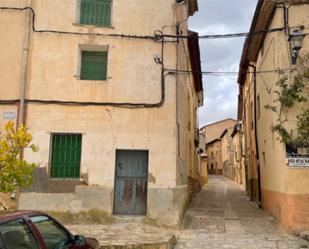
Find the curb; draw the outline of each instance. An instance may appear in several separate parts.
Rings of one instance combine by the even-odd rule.
[[[176,243],[176,239],[175,235],[172,235],[169,239],[165,241],[155,242],[138,242],[135,244],[116,244],[110,245],[112,244],[106,245],[101,245],[101,249],[171,249],[173,248],[175,243]]]

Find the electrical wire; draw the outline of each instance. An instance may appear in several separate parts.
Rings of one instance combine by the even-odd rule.
[[[126,38],[133,39],[144,39],[148,40],[161,41],[162,37],[154,35],[133,35],[127,34],[111,33],[107,34],[101,33],[79,32],[66,31],[52,30],[43,30],[35,28],[35,21],[36,15],[34,9],[30,7],[19,8],[15,7],[0,7],[0,10],[12,10],[21,11],[30,10],[32,14],[32,28],[33,32],[42,33],[53,33],[71,35],[99,36],[112,37]],[[270,33],[284,31],[285,27],[277,28],[264,30],[253,32],[229,33],[225,34],[198,35],[198,39],[225,39],[229,38],[248,37]],[[189,35],[179,35],[161,34],[166,38],[189,39],[196,39],[196,38]],[[309,33],[305,33],[302,35],[309,35]]]
[[[255,72],[238,71],[198,71],[184,70],[168,69],[164,69],[167,71],[175,73],[194,74],[213,75],[232,74],[252,74]],[[288,69],[280,69],[266,70],[258,71],[255,73],[260,74],[269,73],[284,72],[288,71],[287,72],[295,70],[296,69],[290,68],[286,68]]]
[[[285,30],[285,28],[273,28],[275,29],[270,29],[253,32],[232,33],[226,34],[221,34],[203,35],[199,35],[198,38],[201,39],[222,39],[231,38],[246,37],[250,37],[267,33],[279,32]],[[169,38],[191,39],[196,39],[196,37],[193,37],[189,35],[182,35],[178,36],[170,35],[164,35],[164,37]]]
[[[135,103],[123,102],[119,103],[115,102],[95,102],[73,101],[53,100],[31,99],[25,99],[24,102],[26,103],[41,104],[56,104],[60,105],[81,106],[109,106],[123,108],[158,108],[164,105],[165,99],[165,77],[173,73],[170,72],[164,73],[164,46],[165,42],[163,32],[159,30],[155,31],[153,36],[145,35],[147,36],[137,35],[115,34],[91,33],[73,32],[50,30],[44,30],[36,29],[35,24],[35,19],[36,17],[34,9],[30,7],[19,8],[11,7],[0,7],[0,10],[9,10],[24,11],[29,10],[32,14],[32,31],[39,33],[53,33],[71,35],[85,35],[89,36],[91,35],[96,36],[115,37],[135,39],[144,39],[151,40],[161,43],[161,61],[158,63],[161,64],[161,96],[159,101],[155,103]],[[16,104],[20,103],[20,99],[11,99],[9,100],[0,100],[0,105],[7,105]]]
[[[251,74],[254,72],[222,72],[200,71],[181,70],[169,69],[164,69],[163,59],[164,57],[164,43],[167,42],[164,38],[190,39],[192,38],[196,39],[196,37],[179,35],[171,35],[165,34],[161,31],[155,31],[153,36],[149,35],[133,35],[113,33],[105,34],[101,33],[78,32],[38,29],[35,26],[35,21],[36,15],[34,9],[30,7],[19,8],[15,7],[0,7],[0,10],[9,10],[24,11],[29,10],[32,15],[32,31],[38,33],[52,33],[68,35],[98,36],[109,37],[114,37],[134,39],[139,39],[152,40],[157,42],[161,42],[162,49],[161,52],[162,63],[161,78],[161,100],[157,103],[149,104],[151,103],[129,103],[99,102],[85,102],[71,101],[49,100],[25,99],[25,103],[50,104],[54,104],[78,106],[84,105],[103,106],[110,106],[128,108],[147,108],[160,107],[163,105],[165,98],[165,76],[176,73],[185,73],[209,75],[236,74],[242,73],[245,74]],[[223,38],[246,37],[268,33],[276,32],[284,30],[284,28],[277,28],[275,29],[271,29],[248,33],[219,34],[213,35],[203,35],[197,37],[200,39],[218,39]],[[0,100],[0,105],[16,104],[20,102],[19,98],[11,100]],[[290,71],[293,69],[279,69],[275,70],[260,71],[256,73],[266,73],[275,72]]]
[[[46,29],[46,30],[41,29],[37,29],[35,26],[35,22],[36,16],[34,9],[30,7],[19,8],[15,7],[0,7],[0,10],[9,10],[24,11],[29,10],[32,14],[32,31],[36,33],[52,33],[70,35],[74,35],[93,36],[114,37],[124,38],[135,39],[140,39],[151,40],[160,41],[162,37],[158,37],[150,35],[131,35],[125,34],[111,33],[107,34],[101,33],[79,32],[63,31],[54,30],[50,30]]]

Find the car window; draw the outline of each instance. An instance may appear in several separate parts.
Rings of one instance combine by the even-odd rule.
[[[39,249],[39,248],[32,233],[27,225],[23,219],[19,219],[17,220],[8,222],[0,224],[0,249]]]
[[[68,233],[60,226],[47,216],[32,216],[34,217],[30,217],[33,223],[34,223],[41,234],[45,243],[46,247],[49,249],[56,249],[65,248],[66,246],[67,245],[71,243],[71,239]]]
[[[1,232],[0,234],[0,249],[6,249],[4,242],[4,240],[2,236],[1,237]]]

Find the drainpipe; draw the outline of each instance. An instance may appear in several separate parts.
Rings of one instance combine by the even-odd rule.
[[[257,70],[255,65],[253,64],[249,64],[249,66],[253,68],[254,72],[253,71],[254,83],[254,125],[255,123],[254,130],[255,141],[256,153],[256,161],[257,165],[258,181],[258,190],[259,196],[258,205],[260,209],[261,207],[261,184],[260,163],[259,158],[259,148],[258,143],[257,124],[257,107],[256,103],[257,93]]]
[[[23,58],[21,71],[20,86],[20,97],[19,110],[17,120],[18,125],[25,124],[25,95],[27,79],[28,66],[29,50],[30,37],[31,23],[31,14],[30,10],[27,10],[25,18],[25,30],[23,46]],[[30,0],[29,7],[33,6],[32,5],[31,0]]]
[[[179,74],[176,74],[176,120],[177,140],[177,161],[179,172],[179,184],[181,185],[183,184],[182,179],[183,174],[181,166],[181,161],[180,156],[181,158],[180,149],[180,139],[181,141],[180,134],[179,114]],[[178,72],[179,66],[179,40],[178,36],[180,35],[180,26],[179,22],[177,22],[176,27],[177,42],[175,46],[176,48],[176,69]]]

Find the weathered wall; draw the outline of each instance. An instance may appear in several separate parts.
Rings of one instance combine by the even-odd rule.
[[[287,70],[283,70],[279,72],[257,74],[257,97],[261,101],[257,107],[257,120],[261,176],[262,198],[262,203],[263,207],[280,220],[284,227],[292,231],[308,229],[309,205],[308,197],[309,195],[309,170],[302,168],[294,169],[286,167],[286,154],[285,145],[281,143],[279,137],[271,131],[270,127],[276,123],[277,117],[271,112],[266,110],[264,106],[268,104],[272,105],[272,101],[276,96],[274,92],[279,89],[274,85],[282,76],[286,75],[292,77],[291,72]],[[291,64],[291,58],[288,36],[283,32],[268,33],[262,47],[259,52],[259,56],[256,65],[258,71],[294,68]],[[253,80],[248,78],[245,84],[244,92],[245,106],[246,113],[245,117],[247,140],[247,158],[249,162],[249,178],[256,179],[256,166],[255,162],[252,158],[256,152],[254,148],[254,130],[252,129],[253,113]],[[307,24],[309,19],[308,15],[309,5],[292,5],[289,9],[289,27],[295,27]],[[284,15],[283,10],[278,8],[275,13],[274,18],[269,28],[277,28],[284,26],[283,19]],[[287,113],[287,120],[295,120],[296,115],[300,113],[302,105],[297,105]],[[306,36],[301,53],[309,52],[309,42]],[[295,127],[295,121],[288,121],[288,127]],[[309,32],[307,26],[303,33]]]
[[[259,192],[258,177],[258,173],[256,157],[255,135],[254,114],[254,90],[253,85],[254,87],[253,69],[249,68],[250,75],[249,73],[246,79],[245,84],[243,89],[244,93],[244,115],[243,119],[244,125],[244,133],[246,137],[245,153],[246,155],[246,164],[248,165],[247,172],[247,191],[251,200],[259,202]]]
[[[224,135],[223,134],[221,141],[222,151],[222,155],[223,173],[224,175],[229,178],[232,178],[233,170],[233,148],[232,139],[231,135],[233,130],[233,127],[229,127],[231,128],[228,128]]]
[[[19,87],[21,75],[21,66],[23,55],[23,46],[26,16],[25,13],[20,12],[8,11],[1,11],[0,16],[0,22],[5,25],[0,25],[0,35],[1,33],[0,45],[2,49],[0,51],[0,74],[1,76],[0,99],[6,99],[10,98],[15,99],[19,98]],[[12,120],[16,121],[16,114],[18,109],[17,105],[7,106],[0,106],[0,133],[3,132],[4,124],[9,120],[4,120],[4,112],[11,112],[15,113],[15,119],[13,118]],[[11,1],[5,0],[0,1],[1,6],[16,7],[21,7],[27,4],[27,0],[13,0]]]
[[[138,149],[149,150],[149,176],[148,215],[152,218],[165,217],[165,222],[178,223],[182,213],[182,209],[187,199],[186,186],[188,174],[198,180],[198,168],[194,140],[197,125],[195,93],[191,76],[182,76],[166,75],[165,102],[162,107],[149,109],[122,109],[114,107],[45,105],[39,104],[27,104],[26,113],[26,123],[33,135],[33,142],[41,148],[36,155],[25,151],[25,159],[40,163],[39,170],[49,175],[51,133],[81,133],[83,137],[82,148],[81,171],[82,180],[88,184],[89,188],[70,182],[61,193],[43,193],[54,188],[58,181],[49,179],[44,186],[37,184],[21,196],[19,208],[51,209],[51,207],[75,211],[87,209],[96,205],[112,213],[115,166],[115,149]],[[161,54],[161,43],[150,40],[90,36],[32,33],[30,39],[30,52],[28,76],[26,90],[26,98],[31,99],[104,102],[133,102],[158,103],[161,97],[161,65],[155,63],[153,57]],[[143,1],[113,1],[112,27],[106,28],[88,25],[84,26],[76,24],[78,11],[76,1],[54,1],[32,0],[32,6],[36,13],[36,28],[78,32],[131,34],[136,35],[153,35],[155,30],[160,30],[165,25],[176,25],[177,18],[182,20],[186,18],[185,5],[179,6],[179,13],[176,18],[175,0]],[[19,97],[19,82],[20,78],[25,12],[1,11],[1,23],[7,24],[0,27],[1,40],[0,46],[8,48],[0,52],[0,69],[1,99],[14,99]],[[107,81],[95,81],[79,80],[80,51],[82,47],[95,48],[103,48],[108,50]],[[169,68],[188,68],[187,45],[167,43],[164,49],[164,67]],[[26,1],[10,1],[0,0],[0,6],[26,6]],[[161,197],[152,195],[158,190],[170,212],[160,208],[154,200]],[[58,199],[60,195],[69,200],[67,204],[49,206],[49,200]],[[1,116],[3,111],[17,110],[15,106],[0,106]],[[86,204],[93,197],[100,199],[96,204]],[[175,28],[167,28],[164,32],[175,34]],[[187,32],[187,24],[183,23],[183,31]],[[80,191],[89,191],[90,197]],[[181,188],[181,195],[177,192],[176,188]],[[45,203],[35,201],[46,199]],[[0,128],[4,123],[1,118]],[[175,210],[175,216],[170,215]]]
[[[241,146],[241,136],[240,132],[236,132],[236,133],[232,138],[233,158],[233,166],[232,164],[233,169],[232,172],[233,180],[239,184],[243,186],[245,185],[244,176],[245,176],[245,172],[243,162],[243,158]]]
[[[177,153],[178,163],[178,170],[179,174],[178,182],[180,185],[185,184],[188,180],[189,191],[196,192],[199,188],[199,170],[197,152],[197,148],[193,140],[197,137],[197,102],[193,79],[192,75],[188,74],[179,74],[177,74],[176,85],[177,85],[176,92],[176,99],[177,103],[176,110],[177,136],[177,145],[178,149]],[[176,54],[177,62],[175,66],[180,70],[191,70],[188,46],[186,39],[180,39],[176,46],[177,47]],[[183,35],[187,35],[188,24],[185,17],[186,15],[186,10],[181,3],[176,10],[176,19],[181,21],[179,28]]]
[[[201,158],[200,167],[200,185],[203,186],[207,184],[208,182],[208,173],[207,162],[207,158]]]
[[[207,145],[207,156],[208,154],[207,161],[207,166],[210,174],[215,174],[222,175],[223,166],[222,159],[222,144],[220,140],[217,141]]]

